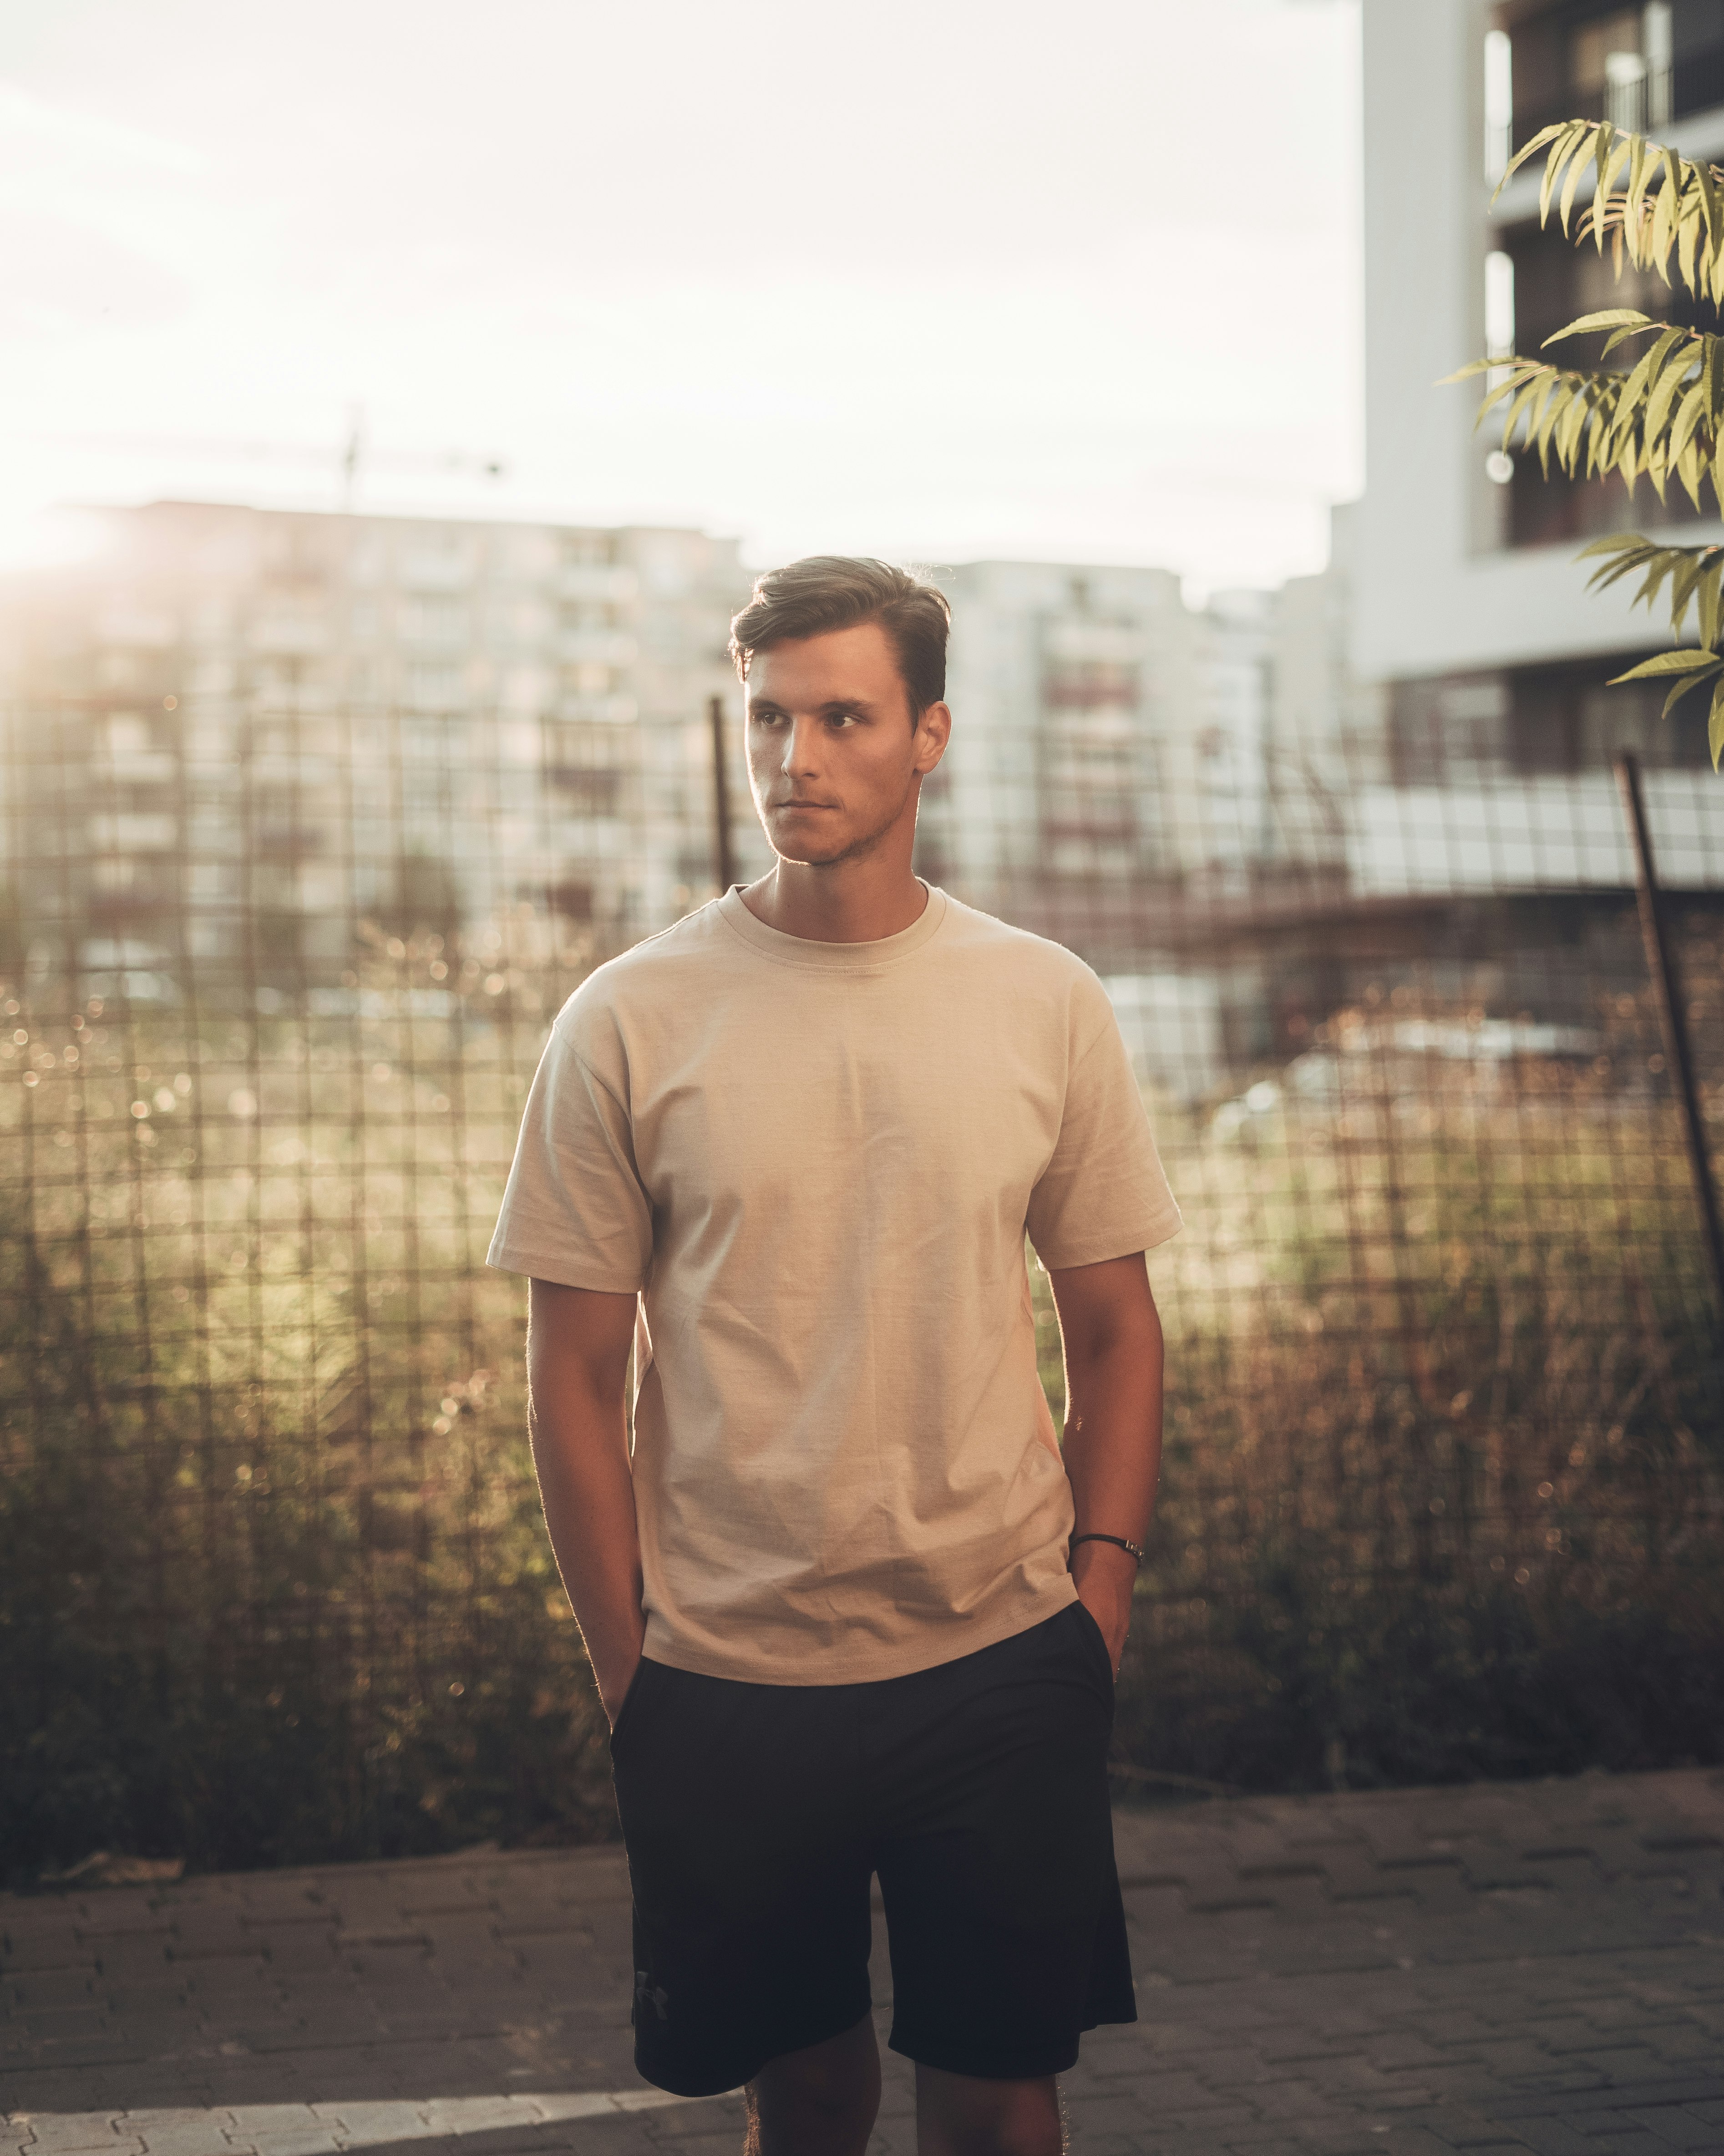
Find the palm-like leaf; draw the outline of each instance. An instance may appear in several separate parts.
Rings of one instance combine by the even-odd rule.
[[[1724,510],[1724,340],[1705,331],[1670,326],[1629,310],[1583,316],[1546,340],[1547,346],[1580,335],[1608,333],[1605,355],[1628,338],[1652,335],[1655,340],[1632,369],[1577,369],[1521,357],[1475,362],[1447,379],[1454,382],[1485,372],[1497,377],[1480,406],[1479,419],[1501,406],[1503,411],[1502,444],[1537,450],[1547,477],[1553,461],[1573,479],[1620,475],[1630,487],[1644,474],[1662,501],[1675,477],[1699,514],[1706,485]]]
[[[1579,558],[1603,557],[1589,580],[1588,588],[1603,588],[1640,569],[1645,572],[1634,603],[1652,606],[1668,582],[1672,630],[1680,635],[1691,603],[1696,611],[1700,645],[1659,653],[1614,678],[1614,682],[1674,677],[1664,708],[1665,717],[1686,694],[1709,681],[1713,685],[1707,734],[1715,769],[1724,757],[1724,654],[1721,654],[1721,587],[1724,587],[1724,545],[1660,547],[1637,533],[1609,535],[1582,549]]]
[[[1724,306],[1724,169],[1686,159],[1641,136],[1618,131],[1608,123],[1574,120],[1548,126],[1532,137],[1510,161],[1497,192],[1518,168],[1543,150],[1547,156],[1540,201],[1540,223],[1548,223],[1554,199],[1564,233],[1568,231],[1582,177],[1590,167],[1593,175],[1593,196],[1578,222],[1578,237],[1592,237],[1601,250],[1609,234],[1619,270],[1624,256],[1637,268],[1655,270],[1669,286],[1674,274],[1692,296]]]
[[[1662,501],[1674,477],[1699,514],[1706,486],[1724,513],[1724,338],[1624,308],[1585,315],[1545,340],[1545,348],[1583,335],[1604,337],[1597,368],[1575,368],[1517,356],[1473,362],[1448,381],[1486,373],[1491,379],[1477,418],[1501,408],[1503,446],[1537,451],[1547,479],[1553,462],[1572,479],[1621,476],[1629,489],[1644,475]],[[1692,297],[1724,310],[1724,172],[1602,123],[1575,120],[1545,127],[1511,158],[1501,183],[1542,150],[1540,223],[1556,214],[1568,234],[1584,174],[1593,172],[1593,194],[1573,229],[1603,249],[1608,235],[1618,276],[1625,263],[1678,281]],[[1665,714],[1692,688],[1711,683],[1709,740],[1715,768],[1724,760],[1724,546],[1661,547],[1634,532],[1596,540],[1580,556],[1603,557],[1588,587],[1601,589],[1639,570],[1644,572],[1634,603],[1655,606],[1667,586],[1672,632],[1680,637],[1692,607],[1701,644],[1657,654],[1614,679],[1672,678]],[[1621,345],[1648,339],[1631,367],[1604,364]]]

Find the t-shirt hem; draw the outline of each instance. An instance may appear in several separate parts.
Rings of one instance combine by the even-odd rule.
[[[893,1650],[879,1649],[863,1656],[844,1656],[829,1650],[811,1650],[805,1673],[787,1674],[783,1661],[764,1661],[742,1656],[709,1652],[665,1637],[662,1619],[649,1617],[643,1653],[647,1659],[680,1671],[735,1681],[801,1689],[887,1681],[936,1668],[1016,1636],[1055,1615],[1080,1598],[1069,1576],[1064,1574],[1032,1598],[1014,1598],[1008,1608],[992,1611],[987,1617],[952,1624]]]
[[[521,1246],[493,1243],[485,1260],[489,1268],[592,1291],[638,1294],[644,1284],[640,1278],[613,1274],[546,1253],[531,1251]]]
[[[1090,1265],[1155,1248],[1172,1239],[1183,1227],[1183,1215],[1176,1210],[1171,1214],[1162,1214],[1140,1226],[1090,1241],[1049,1250],[1036,1245],[1037,1255],[1049,1270],[1062,1270]]]

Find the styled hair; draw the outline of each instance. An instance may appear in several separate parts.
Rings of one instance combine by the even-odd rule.
[[[749,602],[732,619],[729,652],[744,683],[754,654],[787,642],[878,621],[892,644],[915,725],[925,711],[944,698],[951,608],[943,593],[900,568],[872,558],[812,556],[763,573],[757,580]]]

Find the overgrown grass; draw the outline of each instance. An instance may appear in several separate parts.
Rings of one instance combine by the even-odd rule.
[[[540,1522],[525,1436],[520,1286],[481,1265],[543,1014],[530,1011],[511,1040],[507,1011],[423,1011],[413,983],[382,984],[361,1019],[182,1024],[160,1018],[33,1029],[36,1086],[12,1086],[0,1238],[0,1848],[14,1877],[110,1847],[210,1866],[404,1853],[476,1839],[606,1835],[613,1824],[603,1725]]]
[[[15,1881],[110,1848],[213,1866],[403,1853],[473,1840],[601,1836],[613,1830],[603,1723],[539,1522],[523,1431],[521,1288],[481,1265],[531,1064],[558,988],[499,971],[434,994],[424,952],[365,978],[347,1010],[317,1015],[28,1019],[0,1106],[0,1840]],[[1162,1106],[1162,1139],[1189,1225],[1152,1264],[1170,1337],[1167,1471],[1139,1626],[1121,1685],[1118,1745],[1127,1763],[1239,1786],[1304,1788],[1716,1758],[1724,1715],[1719,1374],[1678,1141],[1667,1102],[1619,1067],[1462,1071],[1349,1048],[1328,1093],[1280,1097],[1223,1122]],[[1044,1380],[1059,1406],[1058,1345],[1038,1274]]]
[[[1166,1466],[1137,1640],[1123,1674],[1118,1727],[1122,1755],[1137,1766],[1252,1788],[1311,1788],[1660,1764],[1724,1757],[1724,1380],[1675,1111],[1659,1091],[1622,1082],[1624,1056],[1496,1070],[1347,1050],[1315,1101],[1285,1088],[1249,1116],[1171,1123],[1169,1147],[1190,1224],[1152,1265],[1170,1336]]]

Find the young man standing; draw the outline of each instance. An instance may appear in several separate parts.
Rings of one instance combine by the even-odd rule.
[[[754,797],[777,865],[595,972],[558,1016],[530,1100],[490,1262],[531,1276],[531,1430],[547,1523],[605,1707],[634,1898],[636,2058],[649,2082],[691,2096],[747,2086],[753,2156],[861,2156],[880,2092],[868,1979],[870,1880],[879,1875],[894,1972],[893,2046],[915,2061],[921,2156],[1053,2156],[1062,2138],[1054,2076],[1076,2061],[1080,2030],[1136,2017],[1105,1775],[1113,1693],[1159,1461],[1162,1343],[1142,1254],[1179,1224],[1120,1035],[1100,983],[1067,952],[968,909],[916,879],[911,860],[920,787],[947,747],[945,599],[880,562],[815,557],[764,577],[733,625]],[[1063,1455],[1038,1380],[1025,1231],[1053,1279],[1070,1401]],[[623,1396],[631,1339],[640,1348],[632,1459]]]

